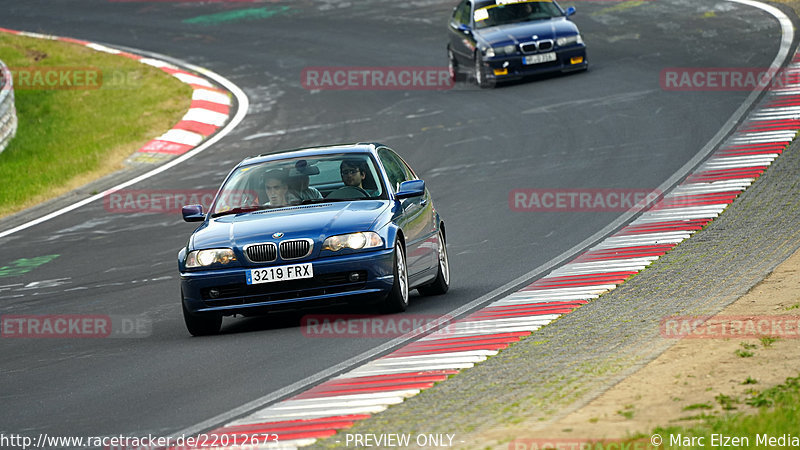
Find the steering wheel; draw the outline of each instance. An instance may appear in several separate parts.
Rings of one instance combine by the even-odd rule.
[[[339,199],[362,198],[367,198],[371,196],[363,189],[359,187],[355,186],[345,186],[330,193],[326,198],[333,199]]]

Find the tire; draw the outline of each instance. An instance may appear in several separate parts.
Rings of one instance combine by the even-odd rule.
[[[429,296],[445,294],[449,289],[449,280],[450,276],[449,263],[444,236],[440,228],[438,235],[440,245],[438,251],[438,270],[436,278],[430,284],[416,288],[421,295]]]
[[[402,312],[407,309],[409,301],[408,277],[405,253],[401,244],[398,240],[395,244],[395,248],[393,256],[394,274],[394,282],[391,290],[384,300],[381,306],[381,311],[385,313],[393,313]]]
[[[448,55],[448,69],[450,80],[453,84],[457,81],[458,71],[458,63],[452,50],[448,47],[447,51]]]
[[[194,336],[205,336],[218,334],[220,330],[222,322],[222,316],[217,314],[193,314],[188,311],[182,300],[183,315],[186,327],[190,334]]]
[[[478,87],[483,88],[488,88],[492,86],[492,85],[487,78],[486,68],[483,62],[483,58],[479,50],[475,54],[475,65],[474,70],[475,80]]]

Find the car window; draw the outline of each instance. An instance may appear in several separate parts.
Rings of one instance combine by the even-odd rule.
[[[392,188],[394,192],[398,192],[400,183],[413,179],[415,179],[413,173],[402,160],[402,159],[389,149],[383,148],[378,151],[378,155],[386,171]]]
[[[364,153],[347,153],[340,154],[288,159],[272,161],[240,167],[230,175],[221,189],[212,209],[212,214],[221,214],[234,209],[241,208],[252,209],[288,206],[328,199],[345,200],[384,199],[388,198],[376,165],[371,155]]]
[[[407,164],[399,155],[395,154],[395,155],[400,161],[406,174],[406,179],[409,180],[414,180],[418,179],[418,178],[412,169]]]
[[[470,21],[469,15],[470,9],[470,4],[467,0],[463,0],[456,8],[453,15],[453,19],[456,23],[464,25],[469,25]]]
[[[506,4],[494,4],[476,9],[474,13],[475,28],[483,28],[500,25],[537,20],[546,19],[562,16],[563,12],[552,1],[542,0],[526,1],[524,0]]]

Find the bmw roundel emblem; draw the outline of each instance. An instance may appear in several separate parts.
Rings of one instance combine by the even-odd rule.
[[[538,39],[538,35],[533,35],[532,38],[533,39],[535,40]]]
[[[281,232],[277,232],[273,234],[272,237],[276,239],[282,238],[284,235],[285,234]]]

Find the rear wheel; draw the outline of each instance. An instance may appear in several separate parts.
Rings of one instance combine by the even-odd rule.
[[[405,254],[401,242],[396,241],[393,257],[394,273],[394,283],[390,292],[384,300],[381,310],[386,313],[391,313],[402,312],[406,310],[409,302],[408,297],[409,293],[408,284],[408,278]]]
[[[438,251],[438,271],[437,276],[432,283],[425,286],[421,286],[417,289],[420,294],[428,296],[435,295],[440,295],[446,293],[449,289],[449,280],[450,276],[449,263],[444,236],[440,228],[438,235],[439,243],[440,243]]]
[[[222,316],[217,314],[198,314],[189,312],[182,300],[182,307],[185,324],[189,333],[195,336],[204,336],[218,334],[220,330],[222,322]]]

